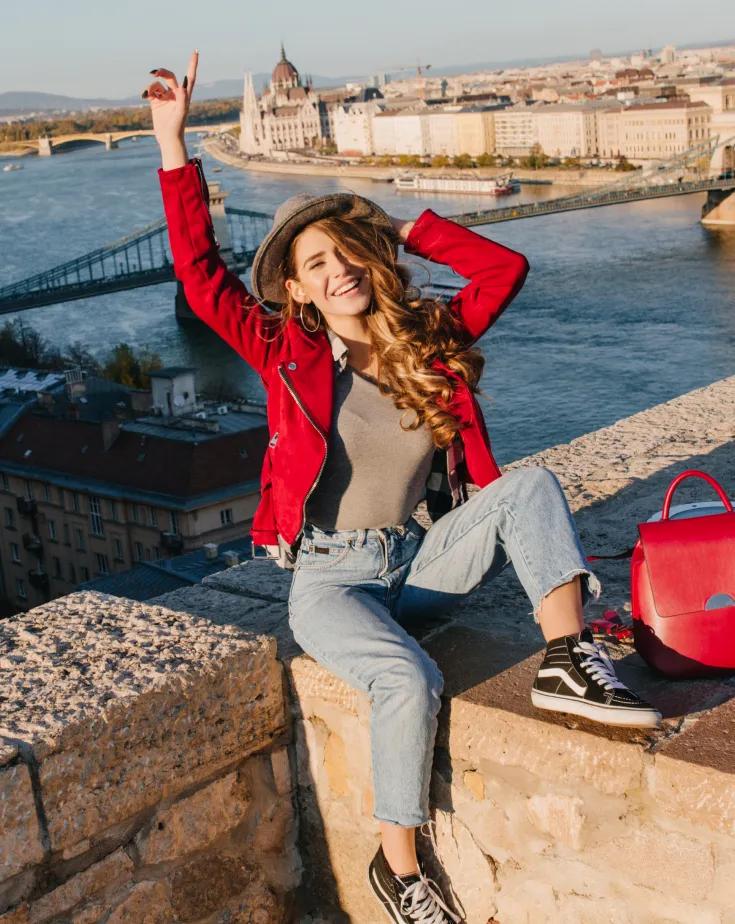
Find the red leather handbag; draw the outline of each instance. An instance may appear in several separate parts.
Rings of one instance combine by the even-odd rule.
[[[660,520],[639,524],[639,538],[633,550],[631,561],[631,599],[635,647],[643,658],[660,673],[673,678],[704,677],[735,670],[735,513],[731,502],[717,481],[703,471],[687,470],[673,479],[667,491]],[[689,477],[703,478],[715,489],[725,510],[714,504],[716,512],[693,517],[694,510],[687,510],[684,517],[670,515],[672,498],[677,487]]]

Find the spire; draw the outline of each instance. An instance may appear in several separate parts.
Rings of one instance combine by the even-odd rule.
[[[280,60],[285,62],[287,60],[286,58],[284,44],[282,40],[281,42],[281,58]]]

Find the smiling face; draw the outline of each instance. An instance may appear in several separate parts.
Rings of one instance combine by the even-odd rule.
[[[293,278],[286,279],[285,284],[293,299],[300,303],[312,303],[324,316],[328,325],[331,316],[339,317],[359,315],[366,311],[372,300],[372,288],[368,271],[341,251],[337,242],[315,223],[306,227],[292,242]]]

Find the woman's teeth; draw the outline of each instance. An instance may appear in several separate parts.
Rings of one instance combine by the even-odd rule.
[[[335,291],[335,296],[341,296],[351,291],[359,285],[359,280],[355,280],[350,284]]]

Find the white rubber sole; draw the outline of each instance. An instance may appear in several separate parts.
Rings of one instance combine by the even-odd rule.
[[[662,719],[661,713],[653,709],[647,710],[638,710],[592,703],[532,689],[531,698],[533,705],[540,709],[576,715],[604,724],[627,727],[658,728]]]

